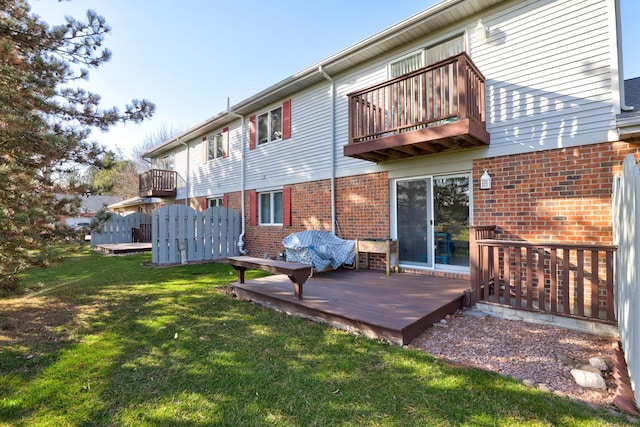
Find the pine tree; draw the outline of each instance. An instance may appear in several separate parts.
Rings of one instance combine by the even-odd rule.
[[[110,30],[103,18],[91,10],[86,13],[86,22],[67,17],[64,25],[50,26],[33,14],[27,0],[0,0],[0,287],[11,288],[17,281],[17,273],[46,259],[49,237],[55,232],[54,225],[59,215],[67,213],[71,205],[67,200],[56,198],[56,194],[70,189],[59,188],[56,177],[81,165],[90,165],[98,159],[104,148],[87,140],[92,128],[104,130],[117,123],[130,121],[138,122],[153,115],[156,106],[145,100],[135,100],[121,113],[116,107],[104,109],[100,107],[100,96],[75,86],[81,80],[87,78],[89,69],[98,67],[110,59],[110,51],[102,47],[105,36]]]

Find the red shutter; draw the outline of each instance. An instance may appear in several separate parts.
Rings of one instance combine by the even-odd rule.
[[[228,207],[229,203],[229,198],[228,194],[224,194],[223,197],[222,204],[224,207]]]
[[[256,148],[256,116],[254,115],[250,117],[249,122],[249,149],[252,150]]]
[[[205,136],[203,137],[202,138],[202,148],[203,146],[202,155],[202,164],[206,164],[208,161],[208,148],[207,137]]]
[[[228,157],[229,153],[229,128],[225,127],[222,132],[223,134],[223,156],[224,158]]]
[[[249,192],[249,221],[251,226],[257,226],[258,224],[257,212],[258,208],[257,203],[257,191],[253,190]]]
[[[203,211],[207,209],[208,209],[208,198],[206,197],[202,197],[201,200],[201,210]]]
[[[283,103],[282,110],[282,138],[287,139],[291,137],[291,100],[288,100]]]
[[[283,226],[287,227],[291,226],[291,187],[288,186],[283,188]]]

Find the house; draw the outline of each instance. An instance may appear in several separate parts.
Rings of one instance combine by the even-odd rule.
[[[61,216],[59,219],[60,224],[72,227],[79,223],[85,224],[90,222],[96,215],[99,211],[120,200],[120,198],[116,196],[96,195],[87,194],[87,195],[76,196],[60,194],[56,196],[59,199],[77,197],[79,205],[77,215],[75,216]]]
[[[133,197],[113,203],[107,206],[108,209],[113,212],[123,216],[138,212],[149,214],[156,208],[163,206],[166,203],[171,203],[174,201],[169,201],[159,197]]]
[[[276,256],[282,249],[282,239],[291,233],[308,229],[329,230],[346,239],[398,239],[399,263],[403,271],[466,277],[470,271],[469,225],[495,225],[504,238],[553,242],[589,242],[612,243],[611,194],[613,179],[627,153],[639,155],[640,115],[626,104],[620,52],[619,0],[538,0],[445,0],[292,75],[180,134],[146,153],[155,168],[141,176],[141,196],[162,198],[168,203],[183,203],[198,209],[225,204],[242,213],[241,251],[252,254]]]

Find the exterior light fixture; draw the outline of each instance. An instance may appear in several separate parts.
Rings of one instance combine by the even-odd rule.
[[[480,179],[480,189],[483,190],[487,190],[491,189],[491,176],[488,174],[487,169],[484,169],[484,172]]]
[[[480,42],[484,42],[488,39],[489,35],[489,28],[487,27],[483,24],[481,19],[478,19],[478,21],[475,30],[476,35],[476,39]]]

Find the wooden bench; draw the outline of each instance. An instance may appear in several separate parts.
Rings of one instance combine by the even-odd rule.
[[[304,264],[291,262],[273,260],[247,256],[228,257],[229,262],[238,273],[238,283],[243,284],[245,280],[244,274],[247,269],[255,269],[267,271],[276,274],[283,274],[287,275],[294,285],[294,297],[297,299],[303,299],[303,285],[308,278],[312,275],[312,266]]]

